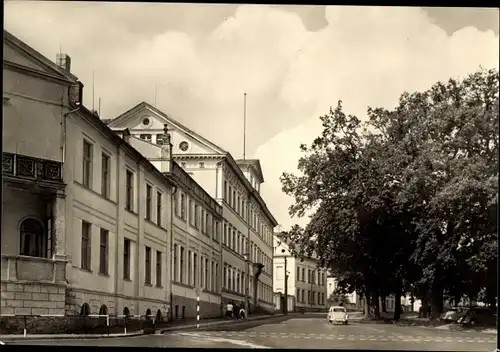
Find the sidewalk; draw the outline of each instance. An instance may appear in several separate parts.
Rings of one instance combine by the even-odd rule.
[[[109,338],[130,337],[142,335],[144,334],[142,330],[138,331],[127,331],[127,334],[123,333],[97,334],[28,334],[25,336],[21,334],[8,334],[0,335],[0,346],[4,342],[23,340],[23,339],[38,340],[54,340],[59,339],[63,340],[68,339],[90,339]],[[281,314],[276,314],[274,315],[257,315],[251,316],[244,320],[235,320],[224,318],[217,318],[201,320],[199,323],[200,328],[204,327],[217,325],[236,324],[252,321],[284,316]],[[196,329],[197,323],[195,319],[188,319],[186,320],[176,321],[169,324],[170,326],[157,327],[156,335],[165,332],[186,329]]]
[[[237,320],[224,318],[210,319],[200,321],[200,328],[209,326],[220,325],[239,324],[251,321],[276,318],[284,316],[283,314],[279,314],[269,315],[260,314],[250,316],[246,319],[242,320]],[[159,328],[160,333],[171,331],[186,329],[195,329],[197,325],[196,320],[188,322],[184,324],[175,324],[175,325],[163,328]]]

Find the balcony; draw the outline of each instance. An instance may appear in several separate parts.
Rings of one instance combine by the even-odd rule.
[[[65,273],[66,269],[66,261],[62,260],[37,257],[9,255],[1,255],[1,281],[41,282],[50,283],[65,283],[66,281]]]
[[[42,159],[21,155],[9,153],[3,153],[2,158],[2,174],[5,176],[28,180],[54,182],[58,183],[62,181],[62,163],[54,161]]]

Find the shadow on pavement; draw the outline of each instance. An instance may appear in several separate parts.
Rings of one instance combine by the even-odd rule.
[[[256,327],[264,325],[274,324],[278,324],[295,317],[289,315],[289,316],[270,317],[269,319],[264,319],[244,321],[236,321],[233,323],[228,323],[220,325],[208,326],[198,328],[191,328],[183,330],[191,332],[194,331],[242,331]],[[168,334],[168,330],[164,333]]]

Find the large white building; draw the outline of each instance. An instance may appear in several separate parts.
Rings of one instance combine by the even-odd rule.
[[[143,102],[114,119],[106,121],[109,127],[116,131],[128,129],[132,135],[132,144],[155,165],[159,168],[162,160],[161,149],[164,140],[165,126],[171,132],[174,158],[188,174],[210,194],[222,207],[223,222],[222,227],[222,297],[224,302],[244,303],[246,287],[249,291],[251,312],[258,306],[267,311],[273,310],[273,230],[277,223],[260,194],[260,185],[264,180],[259,160],[234,160],[231,154],[216,145],[149,104]],[[190,202],[181,200],[180,208],[185,214],[197,211]],[[189,226],[197,228],[199,224],[189,221]]]
[[[274,271],[273,292],[285,295],[285,275],[288,275],[287,295],[289,296],[288,301],[288,311],[292,310],[291,302],[294,301],[293,310],[298,311],[302,310],[313,311],[323,310],[326,306],[327,295],[326,274],[326,268],[318,268],[318,261],[313,258],[296,259],[291,253],[288,245],[276,236],[274,236],[274,256],[273,261]],[[277,302],[277,309],[281,308],[281,301]],[[290,299],[291,295],[294,299]]]
[[[161,149],[161,163],[154,165],[131,145],[130,133],[125,129],[118,134],[110,129],[94,114],[81,105],[84,86],[70,72],[71,59],[65,55],[58,56],[58,66],[4,30],[3,151],[3,182],[1,248],[1,314],[27,315],[152,314],[164,316],[169,312],[178,318],[196,315],[196,309],[191,303],[199,293],[204,316],[218,316],[221,312],[221,235],[222,207],[179,166],[173,160],[171,154],[172,146],[167,142]],[[183,199],[199,211],[193,221],[200,223],[202,213],[204,227],[188,228],[182,214],[174,216],[175,197]]]

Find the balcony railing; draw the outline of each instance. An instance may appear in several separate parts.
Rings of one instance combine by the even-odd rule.
[[[1,281],[12,281],[45,282],[50,282],[54,283],[61,282],[65,282],[65,278],[66,262],[62,260],[26,256],[6,255],[1,255]]]
[[[2,171],[3,175],[13,176],[21,178],[34,180],[58,182],[62,181],[62,163],[54,161],[9,153],[3,153],[2,158]]]

